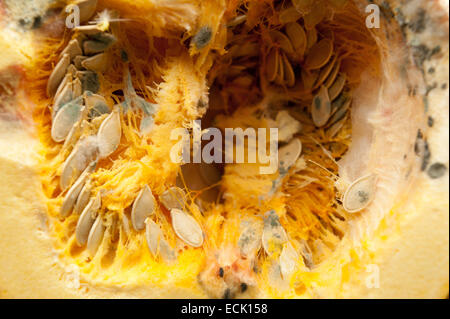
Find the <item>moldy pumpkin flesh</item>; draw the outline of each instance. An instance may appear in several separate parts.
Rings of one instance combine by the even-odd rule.
[[[48,1],[40,8],[39,23],[27,24],[35,13],[8,0],[3,4],[0,47],[5,47],[6,57],[0,68],[0,171],[6,184],[0,186],[1,214],[0,232],[13,235],[0,241],[0,269],[16,280],[0,279],[0,297],[99,297],[250,298],[443,297],[448,293],[448,122],[448,14],[437,1],[383,1],[380,5],[380,28],[367,28],[366,1],[337,0],[241,1],[172,1],[78,0],[65,3]],[[170,159],[178,141],[169,138],[178,127],[196,131],[194,121],[202,119],[202,129],[213,126],[219,129],[278,128],[278,172],[261,175],[265,163],[179,164]],[[80,7],[80,26],[68,27],[67,16],[73,3]],[[22,273],[28,273],[37,290],[45,282],[49,284],[39,292],[27,291]],[[43,262],[31,271],[25,257],[34,256]],[[244,143],[246,153],[252,153],[249,143]]]

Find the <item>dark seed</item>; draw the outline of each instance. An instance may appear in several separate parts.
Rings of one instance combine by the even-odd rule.
[[[231,290],[228,288],[227,288],[224,293],[223,298],[224,299],[230,299],[231,295]]]
[[[437,179],[445,175],[447,168],[444,164],[440,163],[434,163],[433,166],[432,164],[428,170],[428,174],[431,179]]]
[[[434,123],[434,121],[433,117],[429,116],[428,119],[428,125],[429,127],[433,127]]]
[[[212,29],[208,26],[203,26],[197,33],[193,38],[192,40],[195,45],[197,49],[201,49],[208,45],[212,37]]]
[[[92,93],[96,93],[99,91],[100,87],[98,76],[95,72],[91,71],[80,71],[82,72],[77,72],[77,76],[79,76],[80,80],[82,83],[82,87],[83,91],[91,91]]]
[[[240,288],[241,288],[241,292],[243,293],[248,289],[248,285],[245,283],[241,283]]]
[[[221,268],[219,270],[219,275],[222,279],[224,275],[224,270],[225,269]]]

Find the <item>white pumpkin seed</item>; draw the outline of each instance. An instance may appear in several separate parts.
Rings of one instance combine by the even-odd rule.
[[[234,27],[246,21],[247,17],[246,15],[241,15],[236,17],[229,22],[228,21],[227,27]]]
[[[87,243],[87,249],[91,257],[94,257],[102,241],[104,233],[105,228],[103,224],[102,217],[98,216],[91,228],[88,236]]]
[[[94,40],[88,40],[83,43],[83,50],[85,55],[92,55],[104,52],[105,51],[111,47],[117,40],[112,34],[106,33],[100,33],[96,35]]]
[[[88,21],[93,16],[96,11],[97,5],[97,0],[80,0],[75,2],[75,4],[79,7],[80,15],[80,23],[84,23]]]
[[[54,102],[52,113],[52,117],[54,118],[61,108],[66,104],[73,100],[74,98],[73,86],[73,82],[67,82],[65,86],[61,91],[56,94],[55,93]]]
[[[148,217],[145,222],[146,226],[146,239],[148,247],[153,256],[156,257],[160,255],[164,261],[168,262],[176,259],[176,254],[164,237],[163,233],[160,227],[153,221]]]
[[[105,53],[101,53],[94,56],[88,58],[82,61],[81,64],[84,68],[88,70],[101,72],[106,71],[107,65],[107,57]]]
[[[241,222],[240,230],[241,228],[241,234],[238,241],[238,246],[240,250],[241,255],[248,258],[256,255],[261,246],[262,240],[263,225],[262,221],[258,220],[245,220]]]
[[[333,53],[333,42],[328,39],[322,39],[313,46],[309,51],[304,64],[304,67],[309,70],[322,68],[324,66],[328,63]]]
[[[301,131],[302,127],[301,123],[295,119],[290,115],[288,111],[285,110],[278,112],[276,119],[276,125],[279,131],[278,136],[279,142],[289,142],[293,137],[293,136]]]
[[[291,42],[287,36],[281,32],[277,30],[271,30],[269,34],[270,34],[271,38],[274,43],[278,44],[281,49],[285,52],[289,54],[293,54],[294,52],[294,48]]]
[[[81,48],[77,39],[72,39],[74,40],[71,40],[63,51],[62,50],[61,56],[65,55],[63,54],[68,54],[71,60],[73,60],[75,57],[83,54]]]
[[[330,126],[336,123],[346,116],[347,113],[350,107],[351,101],[352,103],[352,98],[348,96],[342,95],[342,97],[340,97],[334,101],[332,105],[332,109],[334,113],[331,117],[328,122],[329,127]]]
[[[291,243],[287,243],[283,248],[283,249],[280,255],[279,260],[280,268],[282,276],[287,281],[296,270],[298,265],[298,262],[300,258],[297,252]]]
[[[290,142],[286,145],[280,148],[279,151],[279,164],[280,170],[284,171],[285,172],[287,171],[296,163],[302,152],[302,144],[301,142],[297,137]]]
[[[282,57],[283,61],[284,73],[284,81],[288,87],[292,87],[295,85],[296,77],[295,79],[295,74],[292,66],[290,62],[285,54],[283,54]]]
[[[279,60],[278,55],[279,55],[278,50],[272,49],[274,50],[271,50],[267,58],[267,72],[268,80],[271,82],[275,81],[276,78],[278,73],[279,64]]]
[[[122,133],[120,115],[118,110],[114,110],[103,122],[100,127],[97,136],[98,136],[98,140],[99,154],[101,158],[105,158],[112,154],[116,150],[120,143]]]
[[[78,78],[77,78],[73,81],[72,85],[73,84],[72,88],[73,90],[73,97],[74,99],[80,97],[82,95],[83,91],[81,80]]]
[[[186,195],[184,191],[180,188],[178,187],[171,187],[163,193],[161,195],[159,198],[161,202],[168,210],[175,209],[182,209],[185,205],[186,199]]]
[[[54,96],[58,88],[58,87],[62,81],[70,64],[70,58],[69,54],[64,54],[56,65],[49,78],[47,85],[47,95],[50,97]]]
[[[80,55],[74,58],[73,62],[75,66],[78,70],[84,70],[84,67],[82,66],[82,62],[88,58],[88,57]]]
[[[319,71],[317,70],[308,70],[302,69],[301,72],[301,76],[304,89],[309,90],[311,90],[316,82],[319,75]]]
[[[101,206],[101,196],[98,192],[97,196],[91,199],[83,211],[78,220],[75,232],[76,240],[79,246],[84,246],[88,239],[91,228],[94,223],[97,216],[98,211]]]
[[[331,103],[328,94],[328,90],[325,86],[321,86],[320,90],[314,98],[312,103],[311,110],[312,118],[314,123],[317,127],[321,127],[325,125],[328,121],[331,115]]]
[[[89,91],[85,93],[84,101],[88,111],[88,117],[91,119],[101,116],[101,115],[111,113],[111,110],[107,103],[106,99],[102,96],[97,94],[93,94]]]
[[[171,212],[172,225],[175,232],[177,236],[187,244],[191,246],[196,248],[202,246],[203,242],[203,234],[202,230],[200,226],[194,218],[181,210],[177,209],[172,209]]]
[[[145,220],[154,213],[155,205],[155,199],[148,185],[145,185],[143,189],[139,193],[133,204],[132,208],[131,217],[132,224],[134,229],[138,231],[144,229],[145,225]]]
[[[347,79],[346,74],[340,74],[333,84],[329,89],[329,97],[331,101],[338,97],[344,88]]]
[[[294,22],[299,20],[302,16],[302,14],[294,7],[292,6],[290,6],[284,9],[279,12],[279,19],[282,24],[290,23],[294,23]]]
[[[343,206],[345,210],[349,213],[356,213],[364,209],[371,203],[374,198],[376,186],[377,178],[376,174],[369,174],[358,179],[350,185],[344,195],[343,200]]]
[[[327,79],[325,80],[324,85],[328,88],[330,88],[333,84],[334,83],[336,78],[339,73],[341,65],[341,60],[339,59],[337,59],[337,61],[329,75]]]
[[[288,23],[285,28],[286,28],[286,33],[288,37],[293,45],[294,49],[294,55],[296,55],[297,56],[299,60],[303,59],[307,46],[307,39],[306,34],[302,26],[296,22],[291,22],[293,23]]]
[[[307,43],[307,50],[311,49],[317,42],[318,38],[317,30],[314,28],[310,30],[308,30],[306,31]]]
[[[94,136],[90,136],[79,141],[75,147],[72,152],[63,164],[62,169],[60,180],[60,186],[63,191],[68,188],[74,180],[76,180],[88,165],[92,162],[96,160],[98,153],[98,149],[97,140]]]
[[[58,143],[64,141],[68,135],[74,124],[78,122],[82,116],[82,112],[84,107],[81,104],[81,99],[76,99],[64,105],[57,113],[54,118],[52,123],[51,134],[53,140]]]
[[[322,85],[331,73],[333,70],[338,60],[338,59],[337,55],[333,55],[335,56],[328,62],[326,66],[323,67],[320,71],[319,75],[315,84],[314,83],[314,88],[317,88]]]
[[[73,75],[70,73],[66,73],[66,74],[58,87],[58,88],[55,93],[55,98],[53,99],[57,99],[56,98],[66,86],[68,82],[69,83],[72,82],[73,78]]]
[[[343,127],[347,119],[348,113],[346,113],[344,117],[333,124],[327,129],[326,134],[328,138],[332,138],[336,136],[338,133]]]
[[[82,213],[89,201],[91,196],[92,191],[90,185],[89,186],[86,182],[84,186],[80,192],[75,205],[74,209],[74,213],[78,215]]]
[[[73,207],[78,198],[80,193],[82,190],[89,175],[95,168],[95,162],[92,167],[90,164],[69,190],[66,195],[63,201],[60,211],[60,215],[64,218],[68,216],[72,210]]]
[[[276,212],[272,210],[265,213],[264,218],[264,225],[262,237],[262,245],[267,254],[270,256],[277,252],[281,251],[284,243],[288,241],[287,235],[279,220],[279,217]]]

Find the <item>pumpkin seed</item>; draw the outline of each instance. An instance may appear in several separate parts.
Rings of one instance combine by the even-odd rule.
[[[291,243],[286,243],[288,244],[284,245],[283,249],[280,255],[279,260],[280,268],[282,277],[286,280],[290,278],[290,277],[295,271],[297,267],[298,263],[298,261],[300,258],[297,252]]]
[[[303,13],[309,11],[315,0],[292,0],[292,3],[297,10]]]
[[[288,6],[290,7],[284,9],[279,12],[279,19],[282,25],[283,24],[290,23],[294,22],[298,20],[302,17],[302,15],[295,7],[291,6]]]
[[[317,42],[318,38],[317,30],[314,28],[310,29],[312,30],[306,30],[307,44],[307,48],[308,50],[312,48]]]
[[[313,46],[310,49],[306,58],[304,66],[307,69],[318,69],[322,67],[328,63],[333,53],[333,44],[331,40],[327,39],[322,39]]]
[[[311,110],[313,122],[317,127],[321,127],[325,125],[328,121],[331,115],[331,105],[330,100],[328,94],[328,89],[324,86],[322,86],[317,94],[313,99]]]
[[[311,249],[308,244],[304,239],[301,239],[299,242],[299,247],[300,253],[302,257],[306,267],[310,268],[310,269],[314,267],[314,263],[313,256]]]
[[[101,205],[101,196],[98,192],[97,196],[91,199],[83,211],[78,220],[76,228],[75,233],[76,240],[79,246],[84,246],[88,239],[91,228],[94,223]]]
[[[270,256],[277,252],[282,250],[284,243],[288,241],[287,235],[279,220],[279,217],[275,211],[272,210],[265,213],[264,218],[264,226],[262,236],[262,245],[267,254]]]
[[[293,23],[288,23],[285,28],[286,32],[286,33],[292,44],[294,49],[294,54],[300,58],[298,59],[303,59],[303,57],[305,53],[307,45],[307,39],[306,34],[302,26],[295,22],[291,22]]]
[[[134,229],[138,231],[142,230],[145,226],[145,222],[146,218],[152,215],[154,211],[155,207],[155,199],[148,185],[145,185],[138,195],[134,202],[132,207],[131,218],[132,224]]]
[[[68,44],[65,49],[61,52],[61,56],[68,54],[70,58],[70,60],[74,60],[75,57],[83,54],[81,48],[77,39],[72,39]]]
[[[208,26],[204,26],[199,29],[199,30],[194,36],[192,39],[192,42],[195,46],[197,50],[200,50],[207,46],[210,42],[213,36],[213,30]]]
[[[274,50],[271,50],[267,58],[267,70],[268,80],[271,82],[275,81],[276,78],[278,73],[279,63],[278,64],[279,59],[278,56],[279,54],[277,50],[273,49]]]
[[[96,253],[102,241],[104,233],[105,228],[103,224],[102,217],[98,216],[91,228],[88,236],[87,243],[87,249],[91,257],[95,256]]]
[[[312,7],[311,5],[311,10],[308,14],[303,17],[305,28],[305,29],[309,30],[313,29],[317,25],[324,19],[327,13],[327,9],[322,6],[317,5],[313,5]]]
[[[95,167],[95,163],[93,168],[92,165],[88,166],[88,167],[69,190],[66,195],[63,201],[63,203],[60,210],[60,214],[63,218],[67,217],[70,213],[74,205],[77,200],[79,195],[83,188],[85,184],[86,180]]]
[[[364,209],[371,203],[374,198],[377,179],[377,176],[374,174],[369,174],[358,179],[350,185],[344,195],[343,200],[343,206],[345,210],[349,213],[356,213]]]
[[[57,99],[56,98],[66,86],[68,82],[69,83],[72,82],[73,78],[73,75],[70,73],[66,73],[66,74],[58,87],[55,93],[54,97],[56,97],[53,99]]]
[[[157,257],[158,253],[159,249],[158,249],[160,241],[163,239],[163,234],[161,229],[155,222],[148,218],[145,220],[146,228],[146,238],[148,247],[153,256]]]
[[[271,30],[269,34],[270,34],[272,41],[279,45],[280,48],[285,52],[289,54],[293,54],[294,52],[294,48],[291,42],[287,36],[281,32],[277,30]]]
[[[315,88],[320,87],[325,81],[331,73],[333,70],[338,59],[337,55],[333,55],[335,56],[327,63],[327,65],[322,68],[321,69],[319,75],[315,84],[314,85]]]
[[[288,87],[293,87],[295,84],[295,74],[291,64],[285,54],[282,54],[284,70],[284,79]]]
[[[105,158],[112,154],[116,150],[120,143],[122,133],[121,129],[121,125],[120,116],[118,110],[116,109],[104,120],[100,127],[97,135],[98,137],[98,142],[99,154],[101,158]]]
[[[288,111],[284,110],[279,112],[278,113],[276,119],[276,125],[279,130],[278,138],[280,142],[288,142],[292,139],[294,135],[300,132],[302,128],[302,126],[299,121],[298,121],[291,116]]]
[[[277,75],[275,79],[275,83],[279,85],[283,85],[284,83],[284,62],[282,57],[281,54],[279,54],[277,55],[278,61],[278,71]]]
[[[85,104],[89,113],[88,112],[88,117],[91,119],[101,116],[101,115],[111,113],[111,110],[108,105],[106,100],[103,96],[96,94],[94,94],[88,91],[84,96]]]
[[[72,64],[70,64],[67,69],[66,73],[69,74],[71,74],[72,76],[76,76],[74,75],[78,72],[77,71],[76,67]]]
[[[74,124],[80,120],[84,106],[80,104],[81,102],[81,97],[66,104],[59,110],[54,119],[52,123],[51,134],[53,140],[58,143],[65,140]]]
[[[247,16],[245,15],[241,15],[236,17],[229,22],[228,21],[227,27],[234,27],[238,25],[239,25],[247,20]]]
[[[341,73],[334,83],[329,89],[329,97],[332,102],[336,97],[340,96],[339,95],[342,91],[346,83],[347,78],[346,75],[346,74]]]
[[[75,66],[78,70],[84,70],[84,66],[83,68],[82,63],[85,59],[89,58],[88,57],[80,55],[78,56],[76,56],[73,61]]]
[[[346,112],[344,116],[339,120],[337,121],[328,128],[326,133],[328,138],[332,138],[336,136],[338,132],[342,129],[346,121],[348,116],[348,112]]]
[[[80,192],[75,205],[74,209],[74,213],[78,215],[82,213],[89,201],[91,196],[91,191],[92,193],[91,187],[86,183]]]
[[[84,170],[90,163],[96,159],[98,152],[97,140],[94,136],[90,136],[78,142],[74,149],[64,163],[62,167],[62,171],[60,179],[60,186],[62,190],[67,189],[75,179],[77,179]]]
[[[69,54],[64,54],[56,65],[49,78],[47,85],[47,95],[50,97],[54,96],[58,88],[58,87],[62,81],[70,64],[70,58]]]
[[[163,233],[160,227],[153,221],[148,217],[145,222],[146,226],[146,239],[148,247],[153,256],[156,257],[161,254],[162,259],[166,261],[172,261],[176,259],[176,254],[164,237]]]
[[[262,222],[260,223],[256,220],[245,220],[241,222],[241,234],[238,241],[238,247],[240,248],[240,252],[242,256],[247,257],[254,256],[261,247],[261,242],[263,226]]]
[[[73,81],[72,85],[73,93],[73,97],[74,99],[80,97],[82,94],[83,93],[82,84],[80,80],[80,79],[77,78]]]
[[[286,145],[280,148],[279,151],[279,166],[281,170],[287,171],[296,163],[302,152],[302,144],[301,142],[297,137],[290,142]]]
[[[341,60],[339,59],[338,59],[331,72],[327,79],[325,81],[324,85],[328,88],[330,88],[333,84],[334,83],[336,78],[339,73],[341,64]]]
[[[319,71],[317,70],[308,70],[302,69],[301,72],[301,76],[304,89],[311,90],[316,82],[319,75]]]
[[[160,199],[161,203],[169,210],[174,209],[182,209],[185,205],[186,199],[186,195],[184,191],[180,188],[178,187],[171,187],[162,194],[161,193]]]
[[[194,218],[183,211],[178,209],[172,209],[171,211],[172,225],[177,236],[187,244],[191,246],[196,248],[202,246],[203,242],[203,234],[202,230],[200,226]]]
[[[107,66],[107,58],[105,53],[101,53],[94,56],[88,58],[82,61],[81,64],[84,68],[88,70],[102,72],[106,70]]]
[[[97,5],[97,0],[81,0],[74,3],[79,7],[80,15],[80,23],[82,23],[86,22],[93,16],[96,11]]]
[[[52,116],[54,119],[54,117],[63,106],[74,99],[73,84],[73,82],[67,82],[64,88],[57,94],[55,94]]]
[[[88,40],[83,43],[83,50],[85,55],[92,55],[104,52],[105,51],[111,47],[117,40],[112,34],[106,33],[101,33],[95,36],[98,40]]]
[[[76,72],[76,77],[79,78],[82,84],[83,91],[89,91],[93,93],[97,93],[99,91],[100,87],[98,76],[95,72],[89,70],[87,71],[80,71]]]
[[[347,97],[343,95],[343,98],[339,97],[335,102],[333,102],[332,108],[334,113],[329,120],[328,123],[329,126],[334,124],[341,120],[341,119],[345,117],[352,101],[351,97]]]

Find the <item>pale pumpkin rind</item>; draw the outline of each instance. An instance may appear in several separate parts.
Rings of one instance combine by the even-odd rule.
[[[390,123],[381,116],[370,118],[379,123],[369,152],[362,152],[365,157],[358,165],[363,168],[370,165],[385,172],[385,189],[380,190],[379,205],[352,219],[350,229],[332,254],[309,274],[304,274],[311,288],[283,294],[261,288],[243,294],[238,297],[343,298],[442,298],[448,296],[449,282],[449,260],[448,101],[448,53],[448,6],[435,1],[384,1],[382,5],[382,19],[393,29],[400,24],[404,42],[391,42],[384,61],[386,70],[381,96],[387,105],[385,112],[398,112],[397,122]],[[92,280],[60,259],[48,230],[52,227],[47,215],[46,199],[41,189],[38,165],[39,142],[32,119],[22,110],[31,103],[23,92],[23,66],[29,61],[23,56],[33,56],[33,37],[27,33],[19,37],[0,22],[1,32],[6,35],[0,44],[6,54],[0,65],[0,181],[0,235],[0,272],[6,275],[0,277],[0,298],[204,298],[209,297],[196,278],[203,265],[196,265],[186,270],[181,264],[172,268],[173,273],[162,282],[134,282],[119,287],[101,280]],[[168,24],[172,30],[190,30],[198,25],[218,25],[225,7],[225,1],[217,1],[215,8],[198,8],[196,1],[180,1],[180,6],[166,7],[146,1],[133,1],[133,6],[125,1],[108,1],[111,8],[120,9],[124,15],[133,15],[134,10],[144,10],[150,19],[154,19],[155,35],[163,36]],[[195,67],[188,56],[183,56],[166,70],[168,78],[176,82],[196,82],[186,103],[192,103],[203,96],[206,88],[201,76],[211,63],[208,51],[200,51]],[[407,173],[404,165],[394,162],[403,150],[401,144],[415,144],[417,127],[426,136],[431,156],[413,158],[407,160],[412,163],[411,177],[403,184],[390,184],[390,178],[396,179],[396,172]],[[400,46],[399,52],[406,48],[420,71],[409,70],[417,87],[417,97],[402,97],[407,88],[400,77],[395,65],[404,62],[396,56],[395,44]],[[369,110],[383,111],[378,104],[370,109],[371,83],[361,84],[357,94],[359,107],[367,96]],[[353,157],[361,154],[354,146],[345,160],[340,163],[340,173],[351,180],[353,172],[350,163]],[[354,123],[353,140],[356,145],[364,138],[364,132]],[[369,288],[375,268],[380,274],[379,288]],[[436,178],[431,166],[441,162],[447,169]],[[381,149],[392,155],[394,161],[377,160]],[[395,138],[393,145],[381,144],[390,138]],[[215,14],[204,15],[201,10],[214,10]],[[213,43],[220,49],[220,39],[212,39]],[[362,13],[366,2],[362,1],[359,5]],[[354,118],[369,114],[361,111]],[[181,69],[186,78],[177,74]],[[189,114],[193,119],[199,114]],[[196,75],[196,66],[201,70]],[[406,123],[400,123],[403,117]]]

